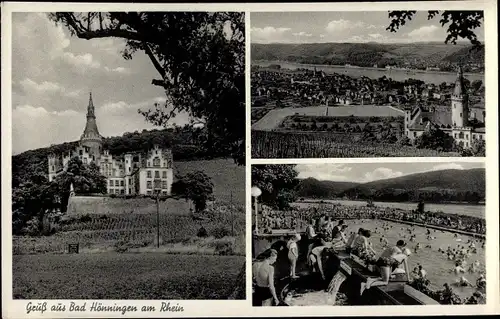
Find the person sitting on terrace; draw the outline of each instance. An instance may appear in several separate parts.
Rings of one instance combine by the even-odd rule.
[[[355,240],[352,248],[351,253],[361,258],[362,259],[368,259],[377,253],[373,250],[373,249],[369,241],[371,234],[370,230],[364,229],[361,233]]]
[[[333,234],[332,242],[332,247],[338,249],[345,247],[347,240],[345,233],[345,232],[348,227],[346,224],[342,225],[339,231]]]
[[[363,228],[359,228],[358,232],[351,235],[346,244],[346,251],[347,253],[351,253],[357,238],[362,235],[362,234],[364,230]]]
[[[367,278],[367,283],[361,283],[361,289],[360,294],[364,294],[363,293],[365,289],[369,289],[374,286],[380,286],[388,284],[392,273],[394,274],[399,273],[405,273],[408,268],[407,259],[411,254],[411,252],[406,246],[406,242],[402,240],[399,240],[396,245],[387,249],[383,251],[376,264],[379,269],[381,277],[375,278]]]
[[[279,305],[279,300],[277,296],[274,284],[274,269],[273,265],[277,259],[277,252],[271,248],[263,261],[256,261],[252,266],[252,270],[254,285],[254,295],[257,302],[264,306],[272,306],[273,300],[274,300],[275,305]]]

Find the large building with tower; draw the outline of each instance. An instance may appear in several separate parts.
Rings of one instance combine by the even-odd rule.
[[[443,107],[442,109],[428,108],[421,106],[405,110],[405,135],[412,141],[422,134],[427,130],[435,129],[439,129],[452,136],[457,144],[465,148],[470,147],[475,140],[485,140],[485,128],[484,124],[485,118],[485,113],[483,109],[482,113],[482,117],[478,117],[476,112],[470,110],[468,93],[465,87],[462,69],[459,66],[459,69],[451,97],[451,107]],[[477,120],[483,122],[483,125],[477,125]]]
[[[164,195],[170,195],[173,178],[173,161],[171,149],[165,149],[155,146],[146,153],[128,153],[114,156],[107,150],[103,148],[103,139],[98,130],[92,96],[90,95],[86,118],[86,125],[78,147],[63,154],[51,154],[48,158],[48,176],[50,182],[59,174],[67,169],[70,158],[77,157],[85,164],[96,163],[102,175],[106,177],[107,183],[107,193],[112,194],[135,195],[133,194],[151,195],[156,191]]]

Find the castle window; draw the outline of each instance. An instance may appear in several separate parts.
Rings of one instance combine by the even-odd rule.
[[[83,150],[80,149],[79,151],[79,155],[83,155]]]
[[[55,169],[55,166],[53,164],[52,166],[52,171],[56,170]]]
[[[152,173],[149,169],[147,172],[147,178],[151,178],[152,177]]]
[[[462,117],[462,113],[460,113],[460,117]]]
[[[124,194],[124,189],[121,189],[120,193],[123,194]]]
[[[457,138],[457,133],[455,133],[454,136],[454,138]]]
[[[465,138],[468,139],[468,134],[465,134]]]
[[[417,132],[413,132],[414,137],[417,137]]]
[[[155,171],[155,178],[160,178],[160,176],[159,171]]]
[[[163,180],[162,183],[162,187],[163,189],[167,189],[167,181]]]
[[[129,178],[128,181],[129,184],[133,183],[132,182],[131,178]]]
[[[124,186],[124,182],[122,179],[120,182],[120,186]]]
[[[83,163],[86,164],[87,164],[87,158],[83,158]]]
[[[469,145],[469,143],[467,142],[465,144],[467,148]]]
[[[155,158],[153,161],[153,166],[156,167],[160,167],[160,160],[159,158]]]
[[[151,195],[152,193],[152,191],[148,190],[147,193],[147,195]]]
[[[482,140],[483,138],[483,136],[481,135],[479,135],[479,139]]]
[[[119,186],[119,180],[115,180],[115,186]]]
[[[147,164],[148,167],[151,166],[150,161],[148,161]]]
[[[152,189],[152,182],[151,181],[147,181],[147,187],[148,189]]]
[[[164,171],[162,173],[162,178],[167,178],[167,173],[168,172]]]
[[[109,186],[112,187],[113,185],[113,180],[109,180]]]
[[[459,138],[462,139],[464,138],[464,133],[462,132],[459,133]]]
[[[131,170],[131,167],[128,167],[128,171],[130,174]]]

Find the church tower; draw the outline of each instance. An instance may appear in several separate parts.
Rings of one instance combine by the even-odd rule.
[[[465,88],[462,69],[460,65],[455,83],[454,90],[451,97],[452,111],[452,122],[454,126],[459,127],[468,127],[468,118],[469,114],[467,89]]]
[[[102,137],[99,133],[97,126],[94,106],[93,104],[92,95],[90,92],[89,102],[87,110],[87,119],[85,128],[80,140],[80,144],[85,147],[89,147],[89,152],[95,162],[100,158],[100,154],[102,147]]]

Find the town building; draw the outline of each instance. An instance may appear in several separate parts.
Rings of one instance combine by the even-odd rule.
[[[480,117],[474,112],[471,113],[469,106],[469,97],[466,89],[464,83],[462,68],[460,66],[451,97],[451,107],[429,107],[419,106],[405,110],[405,135],[412,141],[422,134],[427,130],[434,129],[439,129],[452,136],[458,145],[467,148],[471,146],[474,140],[485,140],[485,133],[484,122],[485,114],[483,109]],[[477,121],[471,121],[479,118],[483,119],[483,125],[477,125]]]
[[[141,152],[113,155],[107,150],[103,148],[103,139],[98,130],[92,96],[90,95],[86,118],[86,125],[78,146],[71,150],[62,154],[49,154],[48,159],[48,177],[51,182],[57,175],[66,170],[71,158],[77,157],[85,164],[95,163],[102,175],[106,177],[108,194],[115,194],[132,195],[136,194],[149,195],[159,191],[162,195],[170,195],[173,181],[173,161],[171,149],[163,149],[156,145],[147,152]]]

